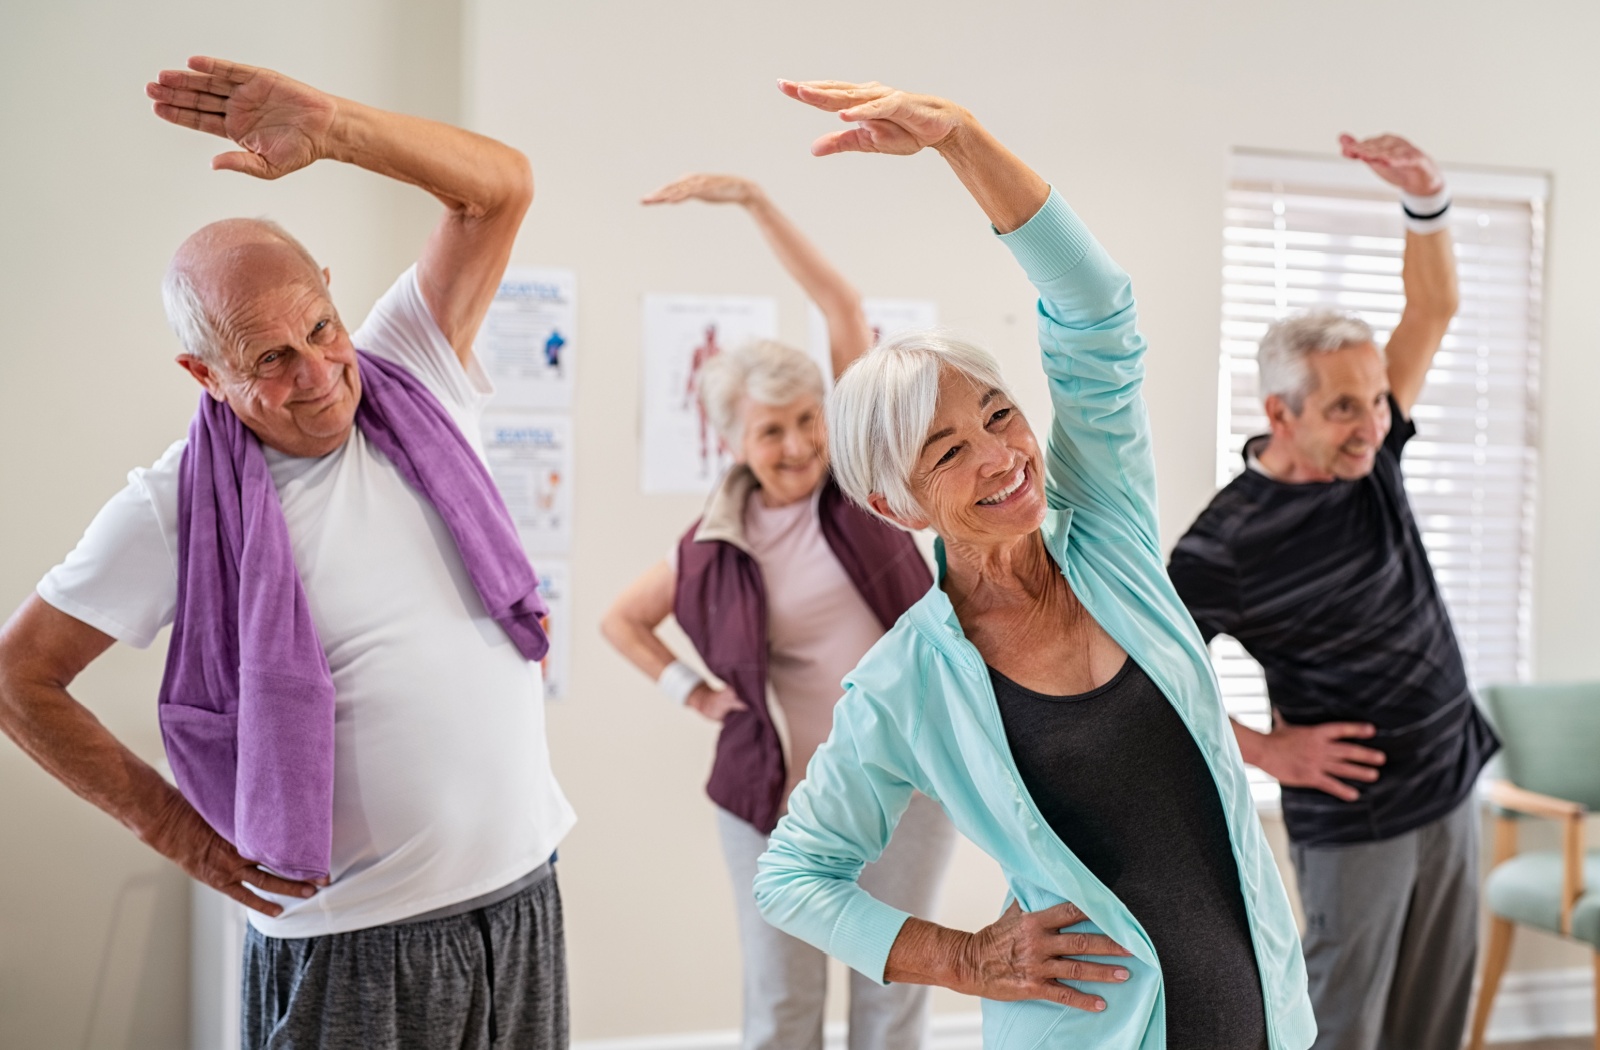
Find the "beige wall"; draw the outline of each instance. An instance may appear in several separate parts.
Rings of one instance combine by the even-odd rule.
[[[205,170],[214,144],[155,122],[139,92],[152,71],[203,51],[269,64],[363,100],[468,122],[527,151],[540,189],[515,258],[578,271],[580,307],[574,699],[550,713],[557,768],[583,819],[563,849],[577,1037],[734,1027],[738,966],[731,907],[704,795],[713,729],[673,709],[604,646],[594,627],[611,595],[667,548],[698,508],[695,498],[640,496],[637,452],[639,297],[648,291],[778,294],[785,338],[805,339],[803,304],[740,215],[703,207],[645,213],[637,195],[687,169],[729,169],[759,177],[868,295],[936,298],[944,319],[994,346],[1036,415],[1044,406],[1034,369],[1028,288],[959,187],[934,158],[808,158],[805,145],[829,123],[778,96],[774,76],[874,78],[959,98],[1059,186],[1134,276],[1152,349],[1148,390],[1157,431],[1165,536],[1175,538],[1212,491],[1222,192],[1230,146],[1328,151],[1337,132],[1406,131],[1449,162],[1535,168],[1553,173],[1536,616],[1540,677],[1599,676],[1600,490],[1592,483],[1600,420],[1587,403],[1600,378],[1591,288],[1600,282],[1599,136],[1590,118],[1600,84],[1586,47],[1600,26],[1592,5],[1409,4],[958,4],[526,3],[510,0],[277,3],[269,9],[169,2],[156,17],[104,0],[7,9],[0,41],[0,133],[7,144],[3,303],[10,344],[0,363],[0,490],[7,493],[0,606],[13,607],[68,546],[131,465],[147,462],[184,429],[196,392],[174,367],[155,289],[167,255],[192,228],[225,214],[269,214],[296,230],[333,270],[340,306],[357,316],[415,251],[435,212],[426,198],[354,171],[318,168],[272,186]],[[176,1046],[184,1034],[187,924],[182,878],[4,744],[0,751],[0,1046]],[[160,753],[153,712],[160,651],[112,653],[82,678],[79,694],[145,756]],[[1000,885],[987,861],[968,850],[959,855],[942,918],[971,929],[993,914]],[[1529,937],[1521,966],[1571,965],[1582,957]]]

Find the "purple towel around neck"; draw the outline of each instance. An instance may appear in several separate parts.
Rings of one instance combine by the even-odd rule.
[[[203,394],[180,466],[176,611],[158,709],[167,754],[182,794],[244,856],[290,878],[315,879],[330,875],[334,765],[334,685],[299,577],[281,504],[259,441],[226,406]],[[483,604],[525,658],[539,661],[549,649],[541,618],[548,612],[508,511],[487,470],[438,400],[401,366],[364,352],[359,355],[362,392],[354,423],[443,518]]]

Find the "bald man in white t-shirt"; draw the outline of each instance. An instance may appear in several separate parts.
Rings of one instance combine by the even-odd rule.
[[[67,690],[76,675],[115,642],[147,647],[178,609],[180,470],[187,443],[181,439],[106,505],[78,544],[0,631],[0,727],[49,772],[199,880],[249,907],[242,1027],[245,1047],[566,1047],[565,967],[559,895],[548,860],[575,819],[549,768],[539,671],[490,614],[442,516],[355,423],[363,389],[355,348],[400,367],[435,399],[481,461],[478,419],[491,390],[471,351],[534,190],[526,158],[507,146],[457,128],[361,106],[263,69],[199,57],[147,87],[157,115],[172,123],[229,138],[241,148],[218,156],[212,166],[272,180],[321,159],[341,160],[428,190],[447,208],[417,263],[400,276],[355,333],[347,333],[328,295],[328,276],[284,230],[257,220],[226,220],[203,228],[180,247],[163,286],[169,315],[185,348],[177,362],[258,439],[284,516],[293,561],[333,684],[332,844],[328,878],[304,882],[265,870],[210,826],[186,797],[118,741]]]

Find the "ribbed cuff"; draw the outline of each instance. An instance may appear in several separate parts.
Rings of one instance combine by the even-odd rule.
[[[827,952],[858,972],[882,985],[888,983],[883,976],[889,953],[904,924],[911,916],[861,891],[848,901],[833,929]]]
[[[1092,234],[1053,187],[1047,200],[1036,214],[1015,231],[999,235],[1034,284],[1050,283],[1073,269],[1084,257],[1093,241]]]

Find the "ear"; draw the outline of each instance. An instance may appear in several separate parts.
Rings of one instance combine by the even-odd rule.
[[[1273,394],[1267,397],[1264,403],[1265,413],[1273,433],[1283,433],[1290,429],[1297,419],[1299,414],[1293,411],[1286,400],[1281,395]]]
[[[874,492],[869,495],[868,502],[873,511],[885,518],[911,531],[918,531],[928,528],[932,522],[920,516],[904,517],[892,510],[883,494]]]
[[[226,402],[217,372],[199,358],[188,354],[180,354],[174,360],[201,384],[215,401]]]
[[[321,272],[325,286],[331,286],[331,268],[324,267]]]

